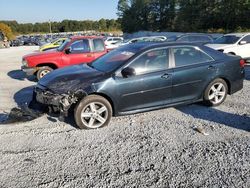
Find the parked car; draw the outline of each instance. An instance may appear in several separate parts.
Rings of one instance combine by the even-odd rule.
[[[90,129],[99,128],[109,124],[112,115],[114,116],[138,113],[182,104],[186,104],[201,101],[210,106],[216,106],[221,104],[226,98],[227,94],[232,94],[242,89],[244,76],[244,60],[237,56],[230,56],[219,52],[204,46],[187,43],[137,43],[118,48],[110,52],[91,63],[87,64],[83,64],[57,70],[47,75],[39,81],[34,90],[33,100],[32,105],[38,104],[48,106],[55,111],[60,111],[62,115],[66,115],[70,107],[74,108],[74,117],[78,127]]]
[[[182,42],[186,42],[195,43],[203,45],[208,43],[212,43],[213,41],[213,37],[207,34],[197,33],[187,33],[185,34],[181,34],[176,36],[176,35],[168,37],[167,41],[170,42],[175,42],[173,41]]]
[[[121,37],[107,37],[104,41],[106,47],[108,51],[112,50],[118,47],[119,47],[119,45],[117,45],[123,41],[123,38]]]
[[[167,37],[163,36],[144,36],[146,37],[141,37],[130,39],[124,40],[123,42],[117,43],[115,43],[119,46],[121,46],[133,43],[142,42],[162,42],[167,40]]]
[[[89,63],[103,55],[107,52],[102,38],[91,36],[78,36],[67,39],[58,49],[43,52],[35,53],[24,56],[22,60],[22,65],[21,69],[28,75],[36,75],[38,80],[53,70],[59,68],[76,64],[83,63]]]
[[[17,39],[10,41],[10,46],[13,47],[21,46],[25,43],[23,41],[17,38]]]
[[[221,37],[214,41],[214,43],[208,44],[206,45],[209,47],[222,52],[225,53],[229,53],[234,55],[238,55],[245,59],[250,60],[250,33],[230,33],[232,34],[227,34]]]
[[[67,41],[67,38],[58,38],[60,39],[56,39],[49,43],[43,44],[45,45],[40,46],[39,50],[40,52],[49,50],[58,48],[60,46],[65,42],[66,39]]]

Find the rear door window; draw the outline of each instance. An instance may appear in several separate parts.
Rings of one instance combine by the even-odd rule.
[[[172,49],[175,61],[175,67],[180,67],[195,64],[202,63],[212,61],[214,60],[209,56],[203,52],[198,49],[194,47],[176,47]]]

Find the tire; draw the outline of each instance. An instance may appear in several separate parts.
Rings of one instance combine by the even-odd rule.
[[[36,75],[38,80],[39,80],[47,74],[51,72],[52,70],[53,72],[53,69],[49,67],[41,67],[37,72],[37,74]]]
[[[207,87],[204,93],[204,101],[205,105],[210,106],[217,106],[224,102],[225,98],[226,99],[228,91],[228,87],[226,82],[222,79],[218,78],[211,82]]]
[[[76,124],[80,129],[95,129],[103,127],[108,125],[111,119],[112,115],[112,108],[109,102],[109,101],[102,97],[97,95],[91,95],[82,99],[75,108],[74,112],[74,116]]]

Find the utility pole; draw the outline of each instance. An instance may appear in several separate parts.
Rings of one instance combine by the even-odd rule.
[[[51,36],[52,39],[52,32],[51,21],[49,19],[49,28]]]

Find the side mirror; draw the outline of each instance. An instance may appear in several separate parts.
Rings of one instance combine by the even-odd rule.
[[[240,41],[239,44],[242,45],[247,44],[247,41]]]
[[[125,78],[132,77],[130,76],[135,76],[136,74],[135,69],[130,67],[128,67],[124,68],[121,72],[122,76]]]
[[[65,50],[65,54],[70,54],[71,53],[71,49],[70,48],[66,48]]]

